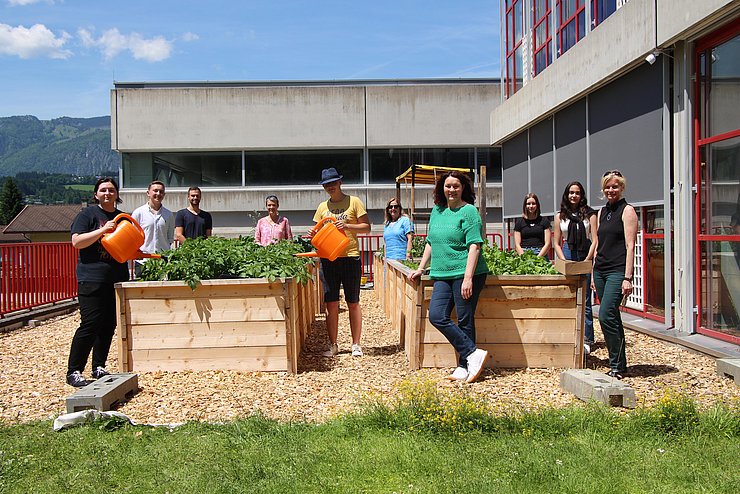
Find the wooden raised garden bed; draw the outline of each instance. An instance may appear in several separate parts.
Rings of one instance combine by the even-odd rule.
[[[296,282],[294,278],[279,278],[272,282],[266,279],[231,279],[202,281],[194,291],[183,281],[124,282],[116,285],[118,309],[118,333],[120,370],[124,372],[165,370],[169,371],[204,370],[277,371],[296,372],[298,359],[306,334],[315,318],[318,307],[318,282],[309,282],[306,286]]]
[[[585,287],[585,276],[544,275],[498,276],[489,275],[479,301],[476,313],[476,345],[489,351],[487,367],[520,368],[528,367],[545,368],[550,367],[583,368],[583,346]],[[424,276],[421,281],[411,283],[406,276],[411,270],[397,261],[386,261],[377,256],[375,273],[384,273],[381,284],[375,285],[381,305],[396,329],[405,348],[411,369],[426,367],[455,367],[458,361],[454,350],[444,337],[428,320],[428,305],[431,298],[433,281]]]

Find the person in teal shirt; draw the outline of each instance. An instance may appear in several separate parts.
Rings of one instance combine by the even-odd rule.
[[[474,314],[489,270],[482,256],[482,221],[474,204],[475,196],[470,178],[464,173],[453,171],[441,175],[437,181],[433,193],[435,205],[431,213],[425,248],[418,269],[408,275],[410,279],[418,279],[431,259],[430,278],[434,280],[432,296],[429,306],[429,320],[450,342],[458,354],[458,366],[448,378],[455,380],[463,380],[469,383],[479,379],[488,356],[488,351],[476,347]],[[457,313],[457,325],[449,318],[454,307]]]

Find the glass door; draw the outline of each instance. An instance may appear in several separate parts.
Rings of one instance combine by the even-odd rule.
[[[694,173],[697,194],[695,210],[696,238],[696,257],[697,331],[727,341],[740,344],[739,316],[740,312],[740,110],[740,19],[731,24],[697,43],[696,62],[695,166]]]

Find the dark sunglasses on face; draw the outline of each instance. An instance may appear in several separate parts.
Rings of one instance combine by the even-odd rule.
[[[618,170],[612,170],[604,173],[603,177],[606,177],[610,175],[614,175],[620,177],[622,177],[622,175],[620,171]]]
[[[398,209],[400,209],[400,206],[398,205],[391,205],[387,207],[387,210]]]

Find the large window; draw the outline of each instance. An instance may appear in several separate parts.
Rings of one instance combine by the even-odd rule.
[[[585,36],[586,32],[585,14],[585,0],[557,0],[558,24],[557,32],[558,36],[558,56],[563,54]]]
[[[698,303],[698,330],[703,333],[740,344],[740,219],[740,114],[737,110],[740,105],[740,20],[736,20],[727,27],[697,43],[696,60],[696,99],[698,103],[695,118],[697,140],[695,151],[695,178],[697,185],[696,212],[696,247],[697,257],[696,288]]]
[[[552,53],[551,42],[552,38],[550,29],[551,9],[551,0],[534,0],[533,11],[534,49],[534,75],[538,74],[552,63]]]
[[[591,22],[592,28],[597,26],[603,22],[609,16],[616,11],[616,0],[592,0],[591,5],[592,10],[591,13]]]
[[[524,23],[523,6],[524,0],[506,0],[505,28],[506,44],[506,66],[505,87],[506,97],[513,95],[516,91],[522,87],[524,71],[523,66],[523,55]]]
[[[245,152],[245,179],[246,185],[313,185],[318,184],[322,168],[335,167],[343,177],[343,182],[347,184],[357,184],[363,182],[362,170],[363,152],[360,148],[351,150],[328,150],[314,151],[310,150],[290,151],[273,151]]]
[[[124,153],[123,158],[123,174],[125,187],[146,187],[153,180],[160,180],[168,186],[175,187],[204,186],[210,187],[229,186],[242,186],[241,169],[241,152],[183,153]]]
[[[393,183],[396,177],[405,171],[413,164],[423,164],[467,168],[474,168],[486,165],[487,182],[501,181],[501,167],[500,148],[403,148],[369,149],[369,158],[370,183]]]

